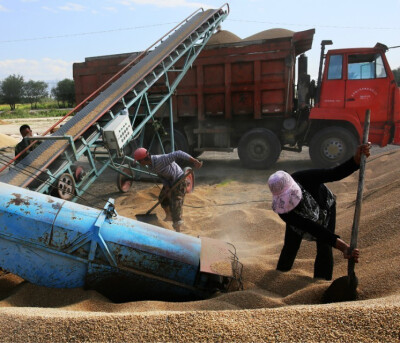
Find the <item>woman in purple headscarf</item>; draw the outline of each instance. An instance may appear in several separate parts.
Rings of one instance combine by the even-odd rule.
[[[354,156],[339,166],[325,169],[313,169],[295,172],[291,175],[283,171],[277,171],[269,177],[268,184],[273,196],[272,203],[272,208],[286,224],[286,229],[284,243],[277,266],[277,270],[284,271],[289,271],[292,267],[301,243],[302,239],[316,241],[317,251],[314,266],[314,277],[331,280],[333,271],[333,260],[332,247],[342,251],[344,258],[348,259],[352,257],[358,263],[359,253],[358,249],[351,250],[348,244],[335,234],[336,216],[336,203],[334,195],[324,183],[341,180],[359,169],[362,153],[369,157],[371,144],[367,143],[359,146]]]

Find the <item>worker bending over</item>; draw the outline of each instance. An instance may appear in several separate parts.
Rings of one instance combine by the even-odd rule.
[[[370,155],[370,143],[359,146],[354,156],[347,161],[337,167],[322,169],[313,169],[295,172],[291,175],[283,171],[277,171],[269,177],[268,184],[273,196],[272,203],[272,208],[286,224],[284,243],[277,266],[277,270],[284,271],[289,271],[292,267],[302,240],[303,239],[316,241],[317,251],[314,266],[314,277],[331,280],[333,271],[333,260],[332,247],[341,250],[345,259],[353,258],[358,263],[359,249],[350,250],[350,246],[335,234],[336,216],[336,200],[334,195],[323,183],[341,180],[359,169],[361,158],[361,154]]]
[[[134,159],[143,166],[148,166],[150,171],[158,175],[164,185],[159,195],[159,198],[161,205],[165,212],[166,216],[165,221],[172,221],[174,229],[179,233],[183,223],[182,216],[184,199],[186,192],[186,182],[182,182],[171,190],[171,188],[185,176],[183,170],[175,161],[180,159],[190,162],[197,169],[201,167],[203,163],[188,154],[180,150],[166,154],[158,155],[150,155],[148,151],[144,148],[137,148],[134,153]]]

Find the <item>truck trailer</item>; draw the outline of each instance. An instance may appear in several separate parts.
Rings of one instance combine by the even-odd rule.
[[[223,151],[230,152],[237,148],[238,155],[244,167],[258,169],[270,168],[278,159],[282,150],[301,152],[304,146],[308,147],[311,160],[318,166],[327,167],[339,164],[353,154],[361,139],[365,112],[371,109],[370,141],[381,146],[389,144],[400,144],[400,92],[385,55],[388,48],[380,42],[373,47],[329,50],[325,53],[326,45],[332,45],[331,41],[322,40],[318,79],[313,81],[308,73],[308,62],[305,53],[312,48],[314,29],[299,32],[271,29],[244,39],[222,30],[214,34],[180,82],[170,100],[158,110],[151,123],[154,131],[159,132],[165,148],[172,139],[171,149],[180,149],[197,156],[206,151]],[[84,102],[87,97],[122,68],[139,53],[134,53],[86,58],[84,63],[74,63],[73,72],[77,102]],[[167,91],[165,84],[174,81],[173,71],[168,78],[160,79],[149,91],[149,99],[159,97]],[[161,153],[160,146],[150,134],[135,143],[150,149],[154,153]],[[142,109],[130,108],[130,115],[137,115]],[[173,123],[168,118],[173,116]]]

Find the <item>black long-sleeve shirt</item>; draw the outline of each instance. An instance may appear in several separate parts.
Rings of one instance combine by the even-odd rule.
[[[324,183],[336,181],[343,179],[359,169],[353,157],[351,159],[336,167],[324,169],[312,169],[296,172],[292,174],[293,179],[311,194],[320,207],[325,208],[324,197],[322,194],[322,187]],[[332,246],[335,246],[338,235],[334,234],[334,228],[329,229],[309,219],[303,217],[292,211],[278,215],[285,221],[285,223],[301,230],[309,233],[318,240],[324,241]]]

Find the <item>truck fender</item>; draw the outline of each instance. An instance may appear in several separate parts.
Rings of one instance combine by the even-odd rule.
[[[309,121],[328,121],[328,120],[332,121],[333,125],[336,125],[337,122],[346,122],[354,128],[358,135],[358,137],[362,137],[363,127],[362,123],[360,121],[360,116],[357,112],[353,111],[348,111],[340,112],[336,109],[328,109],[312,108],[309,117]],[[326,123],[328,124],[323,126],[331,125],[330,123]]]

